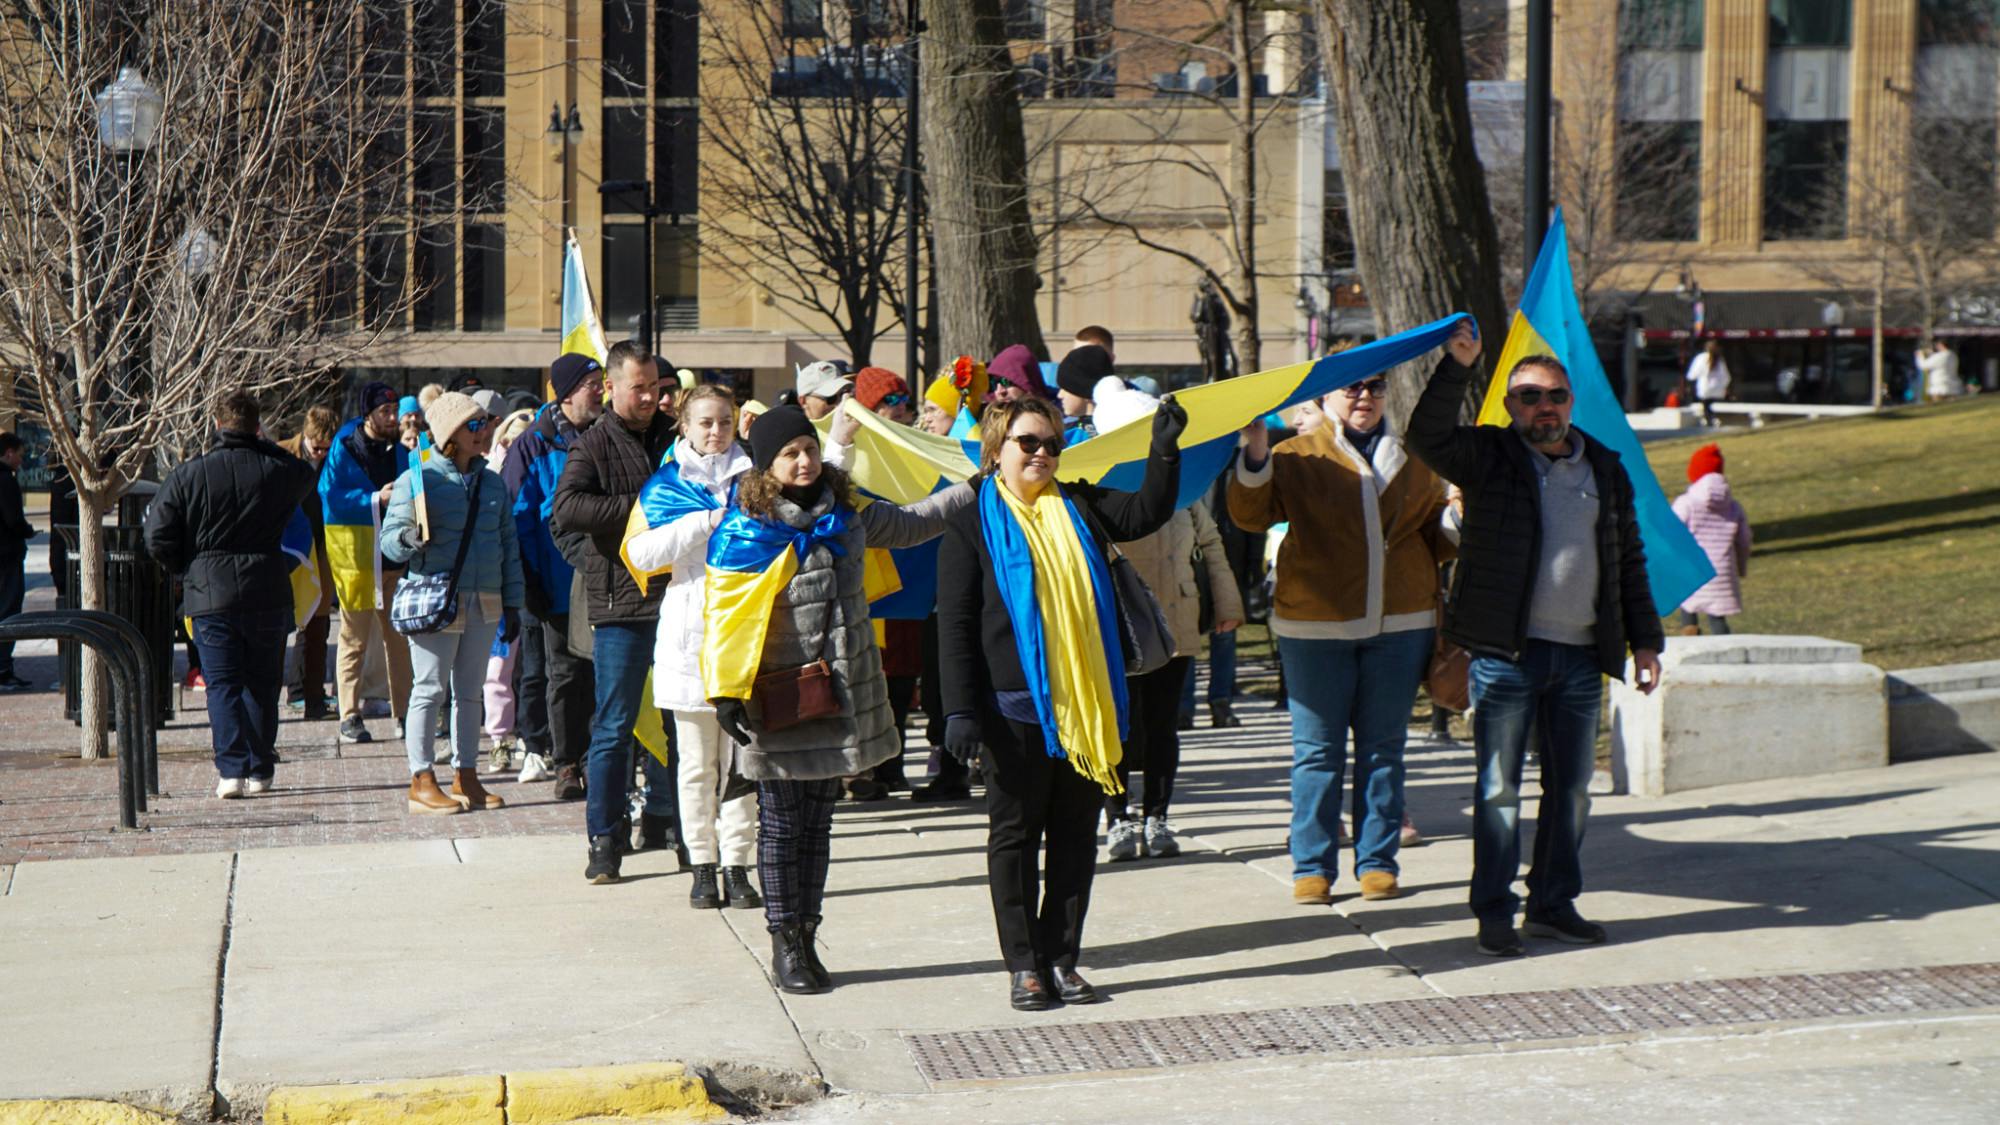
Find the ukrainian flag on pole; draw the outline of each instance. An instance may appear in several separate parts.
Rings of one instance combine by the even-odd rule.
[[[1688,596],[1715,576],[1712,564],[1684,524],[1676,517],[1602,368],[1579,305],[1569,263],[1566,228],[1559,208],[1525,284],[1520,304],[1499,357],[1478,420],[1482,425],[1509,425],[1504,403],[1507,374],[1520,359],[1533,354],[1553,355],[1567,368],[1574,395],[1573,424],[1618,453],[1634,487],[1636,516],[1644,542],[1654,602],[1662,615],[1675,611]]]
[[[566,231],[561,308],[562,343],[559,354],[575,353],[590,356],[602,366],[607,361],[608,348],[587,277],[581,249],[572,232]],[[553,390],[544,377],[544,399],[553,399]]]

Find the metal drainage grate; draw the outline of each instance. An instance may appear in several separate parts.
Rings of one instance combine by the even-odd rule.
[[[920,1072],[931,1084],[1039,1077],[1311,1054],[1565,1039],[1706,1026],[1927,1012],[2000,1006],[2000,962],[1937,967],[1760,977],[1277,1009],[1261,1011],[945,1033],[914,1033],[904,1036]]]

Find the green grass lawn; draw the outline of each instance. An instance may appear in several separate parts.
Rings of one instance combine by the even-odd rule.
[[[2000,394],[1948,404],[1905,408],[1866,417],[1788,423],[1718,437],[1733,492],[1750,517],[1756,541],[1743,591],[1745,611],[1734,623],[1738,632],[1809,634],[1860,643],[1867,661],[1891,669],[2000,658]],[[1684,490],[1687,458],[1707,437],[1672,439],[1647,446],[1649,460],[1671,498]]]

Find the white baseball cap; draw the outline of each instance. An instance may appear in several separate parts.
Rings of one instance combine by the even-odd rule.
[[[853,381],[836,360],[822,360],[798,368],[796,374],[796,391],[801,398],[809,395],[831,400],[852,389]]]

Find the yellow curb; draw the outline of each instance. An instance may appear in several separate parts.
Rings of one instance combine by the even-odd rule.
[[[38,1099],[0,1102],[0,1125],[172,1125],[173,1118],[116,1102],[82,1099]]]
[[[490,1125],[506,1125],[502,1079],[497,1074],[467,1077],[425,1079],[357,1085],[333,1085],[277,1088],[268,1097],[265,1112],[265,1125]]]
[[[729,1114],[710,1100],[703,1080],[678,1063],[652,1063],[507,1074],[507,1125],[563,1125],[587,1118],[640,1118],[694,1122],[723,1121]]]

